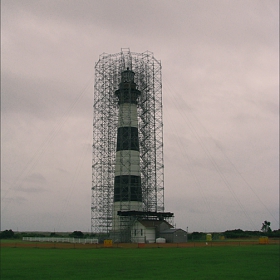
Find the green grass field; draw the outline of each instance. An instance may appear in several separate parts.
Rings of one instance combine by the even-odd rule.
[[[1,280],[8,279],[86,279],[148,279],[152,280],[159,279],[192,279],[196,280],[201,279],[240,279],[261,279],[274,280],[279,279],[279,245],[255,245],[253,246],[229,247],[172,248],[134,249],[106,248],[108,249],[53,249],[19,248],[1,248]]]

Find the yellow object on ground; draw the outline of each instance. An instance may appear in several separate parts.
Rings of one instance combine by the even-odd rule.
[[[269,241],[268,237],[263,236],[265,237],[260,237],[259,240],[259,244],[268,244],[268,239]]]
[[[206,237],[206,241],[212,241],[212,234],[207,234]]]
[[[104,240],[104,247],[112,247],[113,243],[114,242],[110,239],[106,239],[108,240]]]

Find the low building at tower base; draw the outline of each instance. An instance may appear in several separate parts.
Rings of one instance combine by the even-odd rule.
[[[137,211],[131,210],[133,211],[118,211],[119,221],[120,223],[116,230],[112,230],[110,233],[110,238],[116,243],[155,243],[157,238],[162,237],[161,233],[174,228],[172,225],[174,216],[174,214],[169,212],[153,212]]]
[[[170,228],[165,230],[160,233],[160,237],[165,238],[166,242],[169,243],[184,243],[188,241],[187,234],[187,232],[181,229]]]

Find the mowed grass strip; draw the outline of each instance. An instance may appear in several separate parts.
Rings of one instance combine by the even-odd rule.
[[[274,280],[279,279],[279,245],[255,245],[253,246],[229,247],[172,248],[136,249],[114,249],[110,248],[106,249],[47,249],[25,248],[1,248],[1,279],[92,279],[196,279],[263,279]]]

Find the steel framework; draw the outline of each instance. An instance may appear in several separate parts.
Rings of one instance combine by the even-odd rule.
[[[121,76],[121,72],[129,67],[135,74],[134,82],[138,85],[137,89],[141,91],[137,106],[139,138],[140,160],[141,183],[143,202],[143,211],[152,212],[164,212],[164,185],[163,142],[162,101],[162,89],[161,62],[155,59],[152,52],[136,53],[132,52],[128,49],[121,49],[121,52],[116,54],[101,54],[95,66],[94,105],[93,106],[93,134],[92,169],[92,193],[91,216],[91,227],[92,233],[99,234],[109,234],[112,228],[112,215],[114,188],[114,176],[116,149],[118,113],[118,100],[114,93],[118,88]]]

